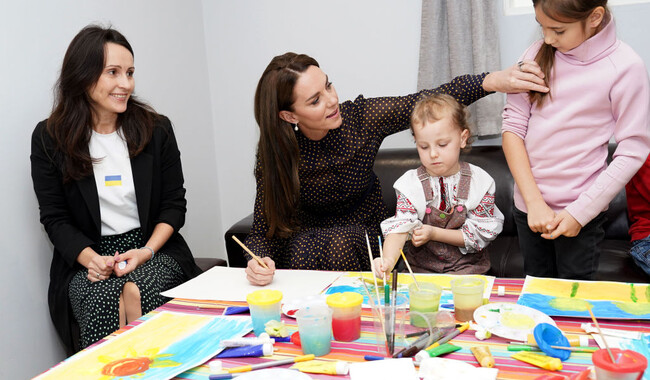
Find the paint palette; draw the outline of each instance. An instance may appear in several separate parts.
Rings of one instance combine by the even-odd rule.
[[[547,315],[542,312],[532,308],[512,303],[491,303],[478,307],[474,313],[474,319],[476,323],[493,334],[507,339],[521,341],[526,341],[528,334],[532,334],[536,325],[540,323],[547,323],[556,326],[554,321]]]
[[[292,318],[296,318],[296,314],[300,308],[308,306],[323,306],[327,307],[326,300],[326,295],[316,295],[314,296],[309,296],[290,300],[282,304],[282,313],[288,317]]]

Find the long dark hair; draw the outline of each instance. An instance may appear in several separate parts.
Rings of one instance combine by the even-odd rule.
[[[545,15],[556,21],[565,23],[581,21],[584,29],[587,19],[594,9],[602,6],[605,10],[605,15],[597,31],[598,33],[610,18],[610,12],[607,6],[607,0],[532,0],[535,8],[539,6]],[[543,43],[535,58],[536,61],[545,75],[545,81],[549,86],[556,50],[553,46]],[[530,96],[531,102],[541,106],[546,98],[546,94],[550,96],[551,92],[546,93],[530,91]]]
[[[289,52],[273,58],[262,75],[257,86],[254,103],[254,114],[260,129],[260,135],[257,150],[257,154],[260,164],[256,170],[256,176],[261,176],[264,189],[263,196],[263,206],[265,218],[269,227],[267,238],[275,236],[287,237],[297,229],[296,212],[298,206],[300,193],[299,168],[300,153],[295,133],[291,124],[281,119],[279,115],[280,111],[292,111],[295,100],[293,90],[299,76],[311,66],[319,66],[317,61],[306,55]]]
[[[64,157],[64,182],[78,180],[91,174],[93,161],[88,149],[93,123],[92,101],[88,92],[99,79],[105,67],[105,45],[110,42],[124,47],[133,55],[132,47],[123,35],[110,27],[106,28],[90,24],[84,28],[73,38],[65,54],[60,74],[55,87],[55,99],[52,112],[47,122],[47,131],[54,139],[57,149]],[[128,99],[126,111],[118,115],[117,121],[126,140],[130,156],[133,157],[142,151],[151,138],[155,121],[160,117],[150,106],[140,101],[133,95]]]

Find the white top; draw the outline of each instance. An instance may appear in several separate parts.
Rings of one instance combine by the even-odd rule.
[[[134,184],[127,144],[119,129],[111,134],[101,134],[93,131],[90,139],[89,150],[91,158],[100,160],[93,163],[93,170],[97,188],[99,200],[101,221],[101,236],[121,234],[140,227]]]
[[[470,188],[465,206],[467,210],[467,218],[461,229],[465,243],[465,247],[459,247],[462,253],[475,252],[482,250],[501,232],[503,227],[504,217],[494,202],[495,182],[489,174],[479,167],[469,164],[471,171]],[[421,227],[427,205],[422,185],[417,175],[417,168],[408,171],[395,182],[394,186],[397,196],[396,215],[381,222],[382,233],[386,235],[393,233],[409,233],[413,230]],[[455,174],[443,178],[447,196],[446,203],[451,206],[457,206],[460,202],[456,195],[461,175],[460,171]],[[433,201],[435,205],[440,204],[440,190],[439,177],[430,176],[430,182],[431,188],[434,193]]]

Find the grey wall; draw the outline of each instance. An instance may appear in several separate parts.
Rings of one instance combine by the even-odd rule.
[[[0,378],[29,378],[43,371],[64,358],[64,352],[51,323],[47,303],[51,246],[39,222],[37,203],[32,189],[29,160],[31,133],[37,122],[47,117],[52,105],[52,87],[58,74],[65,49],[74,35],[85,25],[92,22],[110,23],[125,34],[135,50],[136,93],[174,121],[184,166],[189,205],[186,227],[182,231],[196,254],[202,256],[215,255],[220,246],[214,232],[221,229],[217,199],[213,194],[217,181],[216,155],[209,89],[201,1],[148,0],[136,1],[118,0],[109,2],[101,0],[13,1],[0,0],[0,129],[0,171],[3,181],[0,205],[4,217],[0,218],[0,282]]]
[[[91,22],[109,22],[128,37],[135,50],[137,93],[174,121],[184,166],[188,196],[187,224],[182,230],[196,256],[225,257],[223,235],[228,226],[251,212],[254,195],[253,168],[257,129],[252,113],[252,99],[259,75],[273,56],[289,51],[303,52],[314,56],[333,81],[342,101],[359,95],[374,96],[405,94],[416,90],[418,61],[421,5],[419,0],[332,0],[325,2],[308,2],[300,0],[255,1],[251,0],[151,0],[106,2],[102,0],[14,1],[0,0],[0,129],[0,167],[4,180],[0,204],[5,216],[0,222],[1,288],[0,331],[0,378],[27,378],[37,374],[65,357],[50,321],[46,297],[51,246],[38,220],[38,212],[29,174],[29,138],[35,123],[47,117],[52,101],[51,91],[67,44],[80,28]],[[539,33],[533,15],[503,16],[499,18],[503,66],[512,64]],[[646,61],[650,63],[650,45],[646,25],[650,15],[650,4],[615,6],[620,37],[634,47]],[[389,137],[382,147],[413,146],[408,133]]]

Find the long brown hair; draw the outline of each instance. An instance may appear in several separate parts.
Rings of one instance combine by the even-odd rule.
[[[545,15],[558,22],[567,23],[581,21],[584,30],[587,19],[595,8],[602,7],[605,9],[605,14],[601,23],[597,30],[598,33],[610,18],[610,12],[607,6],[607,0],[532,0],[535,8],[539,7]],[[549,87],[551,75],[554,63],[556,49],[552,46],[543,42],[535,58],[545,76],[546,83]],[[531,103],[537,103],[538,107],[544,103],[547,94],[550,96],[551,92],[546,93],[531,91],[530,96]]]
[[[292,111],[295,100],[293,90],[299,76],[311,66],[319,66],[318,62],[307,55],[288,52],[272,59],[259,80],[254,98],[254,114],[260,129],[260,135],[257,150],[257,154],[260,164],[256,170],[256,176],[261,176],[264,189],[263,196],[263,205],[264,215],[269,227],[267,238],[275,236],[287,237],[297,229],[296,212],[299,203],[300,185],[298,172],[300,156],[296,135],[291,124],[281,119],[279,115],[280,111]]]
[[[92,101],[88,92],[99,79],[105,66],[105,44],[112,43],[125,47],[133,56],[133,49],[124,36],[116,30],[93,25],[89,25],[84,28],[73,38],[65,54],[60,74],[55,87],[55,98],[53,110],[47,122],[47,131],[54,139],[57,150],[64,155],[64,181],[78,180],[91,174],[93,170],[93,162],[88,149],[93,123]],[[130,156],[132,157],[140,153],[151,139],[155,121],[160,117],[150,106],[140,101],[133,95],[128,100],[126,111],[118,115],[117,121],[126,140]]]

